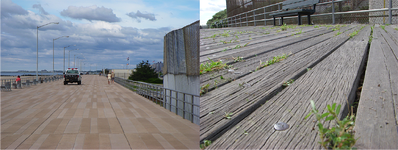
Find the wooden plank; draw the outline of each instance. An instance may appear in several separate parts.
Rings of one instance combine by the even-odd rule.
[[[373,39],[370,49],[367,68],[363,87],[357,113],[355,130],[356,132],[356,137],[360,137],[355,145],[359,148],[374,149],[394,149],[398,148],[398,134],[397,136],[398,129],[396,125],[397,121],[397,111],[398,107],[396,95],[397,93],[397,80],[396,76],[398,68],[396,59],[392,53],[391,47],[388,44],[393,44],[389,38],[390,43],[385,40],[389,36],[383,36],[382,32],[386,35],[386,32],[377,27],[374,30]]]

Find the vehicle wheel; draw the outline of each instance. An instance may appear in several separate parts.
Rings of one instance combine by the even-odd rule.
[[[64,82],[64,85],[68,84],[66,83],[68,82]]]
[[[81,85],[81,81],[78,81],[78,85]]]

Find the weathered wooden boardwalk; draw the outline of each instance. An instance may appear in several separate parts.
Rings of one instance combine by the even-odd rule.
[[[201,30],[201,63],[208,62],[210,58],[214,61],[221,60],[232,66],[228,69],[201,74],[201,86],[210,85],[209,92],[201,96],[201,120],[200,139],[213,141],[208,149],[298,149],[318,149],[322,147],[317,143],[319,139],[314,115],[305,121],[304,117],[311,111],[310,100],[314,100],[317,108],[322,112],[327,104],[337,103],[342,105],[341,113],[342,117],[348,113],[348,102],[350,106],[356,98],[356,94],[361,76],[364,71],[369,48],[368,43],[371,29],[369,25],[342,25],[338,26],[302,26],[289,28],[283,32],[280,27],[257,27],[225,28],[221,30]],[[394,79],[398,75],[395,68],[397,64],[396,45],[389,43],[398,42],[393,27],[386,27],[389,33],[390,42],[384,42],[384,46],[391,46],[388,59],[389,65],[389,78]],[[392,109],[384,112],[389,114],[389,130],[394,136],[379,138],[378,141],[396,141],[397,131],[397,121],[390,116],[396,117],[396,111]],[[258,67],[261,63],[283,54],[291,53],[289,57],[279,62],[263,68]],[[381,122],[366,116],[366,121],[356,124],[356,129],[363,127],[363,131],[372,130],[371,126]],[[285,122],[291,126],[287,131],[275,131],[273,127],[276,122]],[[281,85],[290,79],[295,79],[294,83],[286,87]],[[373,146],[366,145],[361,148],[384,148],[381,146]],[[398,93],[396,87],[390,86],[391,93]],[[364,135],[371,138],[376,132],[369,132]],[[392,79],[388,85],[398,85],[396,81]],[[359,33],[350,39],[350,34],[355,32]],[[243,57],[243,60],[236,61],[232,58]],[[227,119],[225,114],[230,114],[231,119]],[[385,148],[398,148],[394,146],[385,146]],[[369,104],[363,104],[367,107],[373,107]],[[232,38],[235,43],[229,43]],[[234,48],[239,43],[241,47]],[[372,140],[366,139],[365,143]],[[377,71],[372,72],[376,75]],[[360,137],[359,133],[356,138]],[[394,67],[395,71],[391,71]]]
[[[154,103],[117,84],[107,85],[107,78],[94,75],[83,75],[82,85],[63,85],[61,80],[45,84],[42,84],[23,89],[16,89],[9,92],[1,92],[1,148],[4,149],[199,149],[199,126],[190,122]]]
[[[233,73],[228,72],[228,69],[216,72],[208,73],[201,75],[201,85],[216,81],[220,83],[216,89],[212,90],[201,97],[201,140],[208,139],[211,137],[217,137],[220,131],[225,132],[227,127],[241,120],[255,109],[282,89],[282,83],[290,79],[297,77],[305,72],[307,68],[312,68],[314,65],[334,51],[338,47],[349,39],[348,34],[360,28],[360,26],[355,26],[340,26],[341,30],[331,31],[336,27],[320,27],[318,28],[302,26],[273,34],[267,34],[269,37],[263,39],[268,41],[241,48],[246,49],[247,53],[256,52],[253,57],[247,56],[243,57],[243,61],[235,62],[232,59],[232,64],[234,69]],[[289,53],[293,53],[288,58],[280,62],[261,69],[256,69],[261,63],[271,59],[276,56]],[[245,52],[239,53],[234,53],[236,49],[232,49],[230,57],[237,57]],[[222,116],[226,113],[233,113],[232,119],[229,120]],[[293,36],[290,34],[298,32],[297,29],[301,31],[312,31],[310,32],[303,32],[299,35]],[[271,29],[268,27],[265,32],[271,33],[279,29]],[[279,39],[280,34],[285,35],[283,39]],[[220,59],[224,61],[229,61],[221,57],[215,60]],[[221,80],[220,75],[224,78],[230,80]],[[343,32],[337,36],[336,32]],[[204,52],[210,49],[204,48]],[[203,42],[207,40],[213,39],[203,39]],[[273,42],[280,40],[277,44]],[[248,27],[249,32],[252,27]],[[250,33],[255,34],[256,32]]]
[[[355,130],[357,137],[360,137],[355,145],[359,148],[372,149],[398,149],[398,70],[398,26],[395,26],[396,29],[390,26],[386,26],[384,30],[378,26],[374,30],[372,43],[371,44],[366,72],[357,114]]]

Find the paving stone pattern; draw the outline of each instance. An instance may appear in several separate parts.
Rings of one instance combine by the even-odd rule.
[[[199,126],[190,122],[154,103],[117,84],[108,85],[105,77],[94,75],[83,75],[82,85],[73,84],[63,85],[62,80],[30,87],[23,89],[16,89],[10,92],[1,92],[1,149],[199,149]]]

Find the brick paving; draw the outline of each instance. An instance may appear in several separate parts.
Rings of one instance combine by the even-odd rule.
[[[107,85],[107,78],[94,75],[83,75],[82,85],[73,84],[63,85],[62,80],[38,85],[23,89],[14,89],[10,92],[1,92],[1,149],[199,149],[199,126],[188,121],[156,104],[117,84]]]

